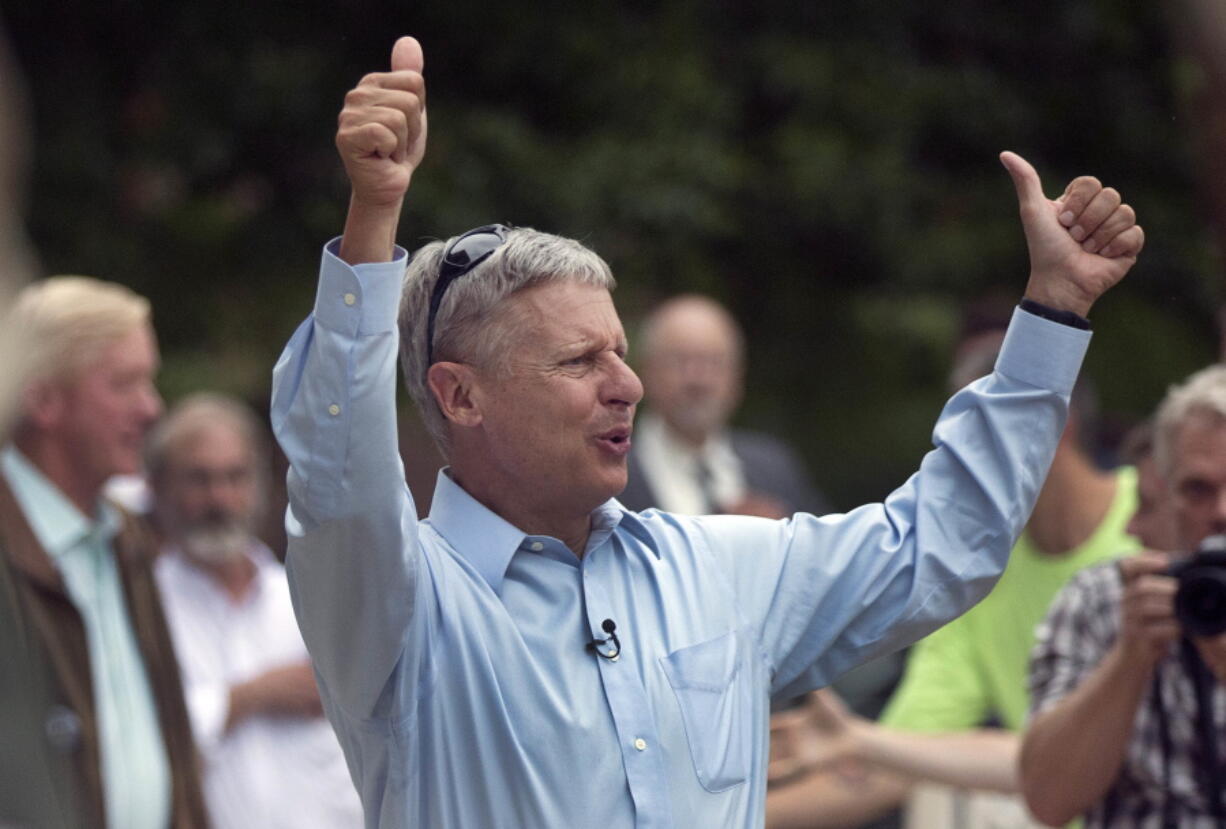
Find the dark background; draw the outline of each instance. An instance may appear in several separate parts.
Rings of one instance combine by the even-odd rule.
[[[777,432],[798,444],[825,492],[839,508],[881,497],[915,467],[945,394],[944,381],[963,303],[988,291],[1019,297],[1028,269],[1011,183],[995,157],[1010,148],[1032,160],[1053,197],[1074,174],[1091,172],[1122,191],[1147,231],[1148,247],[1127,282],[1097,305],[1089,366],[1103,397],[1108,439],[1151,409],[1167,385],[1217,357],[1214,313],[1223,300],[1219,235],[1225,151],[1216,71],[1226,33],[1204,22],[1205,1],[1138,3],[1133,0],[951,0],[942,3],[844,2],[401,3],[98,2],[7,2],[0,11],[30,95],[34,137],[27,224],[46,273],[87,273],[128,284],[151,298],[164,354],[163,391],[170,401],[198,387],[223,389],[266,407],[270,370],[282,344],[311,306],[319,249],[341,228],[348,191],[331,142],[343,93],[368,71],[385,69],[395,36],[414,33],[424,44],[430,100],[430,147],[410,196],[400,240],[409,247],[497,219],[579,238],[606,257],[621,281],[616,300],[629,327],[652,302],[678,291],[700,290],[727,302],[748,331],[751,371],[741,423]]]

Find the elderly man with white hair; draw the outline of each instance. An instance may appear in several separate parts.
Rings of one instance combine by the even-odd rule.
[[[109,477],[140,471],[143,437],[162,409],[154,381],[159,359],[148,301],[120,285],[83,277],[56,277],[28,285],[2,324],[17,332],[29,358],[12,439],[0,453],[0,666],[0,824],[162,829],[207,826],[194,748],[175,657],[151,571],[154,545],[145,526],[101,495]]]
[[[353,189],[344,235],[324,250],[314,313],[294,334],[275,370],[273,427],[289,459],[289,575],[299,622],[316,666],[323,700],[360,789],[368,826],[493,827],[749,827],[763,824],[770,698],[820,687],[866,659],[910,643],[968,608],[991,587],[1030,511],[1064,424],[1068,396],[1088,340],[1087,310],[1134,262],[1144,236],[1118,194],[1090,178],[1076,179],[1056,201],[1045,199],[1035,170],[1012,153],[1002,157],[1017,187],[1031,258],[1031,278],[994,372],[949,401],[919,472],[882,503],[819,518],[802,512],[783,520],[628,511],[618,503],[642,385],[625,361],[628,345],[610,294],[614,282],[607,264],[575,240],[492,224],[421,249],[410,260],[393,242],[403,199],[426,146],[423,52],[415,39],[402,37],[393,50],[391,71],[369,74],[347,96],[336,141]],[[450,461],[438,478],[429,518],[418,522],[396,446],[395,364],[399,345],[407,386]]]

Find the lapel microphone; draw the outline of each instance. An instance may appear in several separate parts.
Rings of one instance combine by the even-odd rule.
[[[616,628],[615,621],[606,618],[601,624],[602,630],[609,636],[604,639],[594,639],[588,642],[586,647],[600,657],[613,662],[618,661],[620,652],[620,642],[615,632]]]

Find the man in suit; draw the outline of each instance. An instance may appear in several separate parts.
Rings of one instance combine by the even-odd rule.
[[[824,498],[811,484],[798,456],[788,445],[766,434],[729,428],[729,420],[743,396],[744,340],[741,330],[727,310],[707,296],[681,294],[658,306],[644,322],[641,334],[641,375],[650,411],[639,418],[630,457],[628,483],[619,500],[633,511],[653,507],[684,514],[732,513],[781,518],[800,510],[820,514],[830,511]]]

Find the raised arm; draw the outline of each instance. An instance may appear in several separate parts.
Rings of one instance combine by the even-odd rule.
[[[401,38],[394,47],[391,72],[368,74],[347,96],[335,140],[353,188],[344,237],[325,247],[314,311],[289,341],[273,373],[272,426],[288,460],[287,568],[296,615],[319,677],[324,698],[356,717],[394,716],[399,694],[386,692],[392,674],[412,684],[425,647],[422,603],[430,598],[422,588],[416,509],[409,494],[399,456],[395,396],[398,337],[396,316],[407,255],[393,244],[401,205],[412,175],[423,155],[426,134],[421,50],[415,39]],[[387,710],[374,710],[380,700]]]
[[[863,661],[913,642],[967,610],[990,590],[1031,512],[1066,422],[1068,399],[1090,337],[1084,317],[1097,297],[1117,282],[1133,264],[1145,238],[1131,210],[1094,178],[1077,178],[1057,200],[1046,199],[1034,169],[1017,155],[1004,153],[1001,160],[1013,178],[1031,258],[1024,308],[1015,315],[993,373],[954,395],[941,414],[933,434],[934,449],[925,456],[917,473],[880,504],[869,504],[842,516],[797,516],[785,523],[752,526],[725,518],[704,518],[708,543],[732,577],[732,589],[750,621],[760,624],[761,645],[772,660],[775,693],[784,698],[821,686]],[[745,549],[762,551],[753,557],[741,554]]]
[[[1094,634],[1095,618],[1118,611],[1086,594],[1079,576],[1059,595],[1041,629],[1031,665],[1032,707],[1038,712],[1024,734],[1020,758],[1022,791],[1034,816],[1054,825],[1066,823],[1086,811],[1105,796],[1125,760],[1138,710],[1148,691],[1156,665],[1180,634],[1173,613],[1174,580],[1160,574],[1168,567],[1167,557],[1157,554],[1144,554],[1119,562],[1124,585],[1119,609],[1121,628],[1113,644]]]

